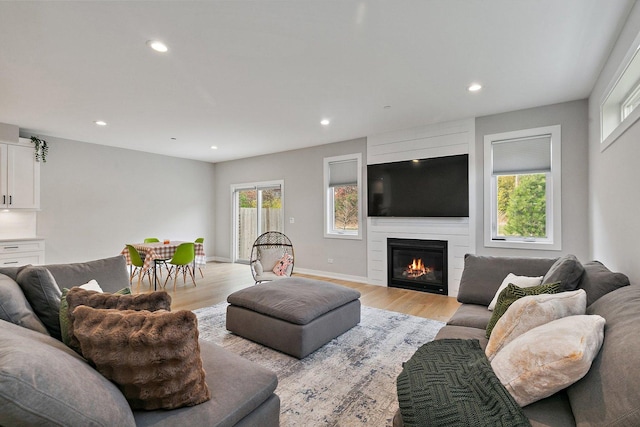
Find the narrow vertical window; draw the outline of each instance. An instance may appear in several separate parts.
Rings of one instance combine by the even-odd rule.
[[[325,237],[361,238],[361,155],[359,153],[350,155],[324,158],[325,202]]]

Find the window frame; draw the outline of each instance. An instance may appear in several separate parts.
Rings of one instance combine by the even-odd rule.
[[[363,204],[362,197],[363,192],[362,187],[362,153],[355,153],[340,156],[324,157],[323,162],[324,216],[324,238],[353,239],[362,240],[363,232],[363,221],[362,208]],[[333,187],[329,186],[330,178],[330,163],[349,161],[354,159],[357,163],[357,175],[356,173],[358,202],[357,207],[358,230],[355,232],[350,230],[342,231],[335,230],[333,227],[334,221],[334,206]]]
[[[236,220],[238,213],[238,199],[239,191],[246,190],[257,190],[257,204],[256,227],[258,231],[258,237],[261,233],[260,232],[261,217],[262,213],[260,207],[262,203],[261,191],[266,189],[279,187],[281,194],[281,206],[282,214],[279,223],[281,229],[284,234],[285,230],[285,184],[284,180],[273,180],[269,181],[262,181],[233,184],[230,185],[230,201],[231,199],[230,214],[232,235],[231,244],[231,262],[235,263],[248,264],[249,260],[238,258],[238,237],[239,233],[238,224]]]
[[[635,108],[630,114],[626,114],[622,111],[636,89],[640,87],[640,32],[634,40],[608,86],[600,103],[600,150],[603,151],[611,145],[631,126],[640,119],[640,108]]]
[[[484,247],[547,250],[561,250],[562,235],[561,230],[562,217],[561,212],[561,125],[550,126],[486,135],[484,137]],[[497,180],[493,173],[493,145],[497,143],[550,135],[551,141],[551,171],[546,173],[546,193],[547,197],[546,206],[547,237],[543,239],[520,237],[497,237]]]

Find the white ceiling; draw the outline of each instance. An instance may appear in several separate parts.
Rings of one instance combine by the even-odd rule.
[[[634,1],[626,0],[394,0],[382,1],[329,0],[237,1],[180,1],[0,2],[0,121],[37,134],[213,162],[228,160],[352,139],[393,130],[587,98]],[[169,46],[169,52],[161,55],[147,48],[146,41],[159,38]],[[475,80],[485,86],[480,93],[468,93],[466,87]],[[95,120],[106,120],[108,127],[96,127]],[[325,127],[318,122],[329,117],[331,124]]]

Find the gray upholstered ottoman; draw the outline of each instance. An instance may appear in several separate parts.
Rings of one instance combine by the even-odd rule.
[[[287,278],[268,283],[256,285],[236,292],[228,296],[227,301],[231,304],[227,307],[226,328],[235,334],[302,359],[325,344],[358,324],[360,320],[360,293],[356,290],[322,281],[300,278]]]

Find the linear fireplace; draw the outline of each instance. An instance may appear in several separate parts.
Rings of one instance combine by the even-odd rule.
[[[431,240],[387,238],[388,279],[387,283],[389,287],[394,287],[448,295],[447,266],[447,241]]]

